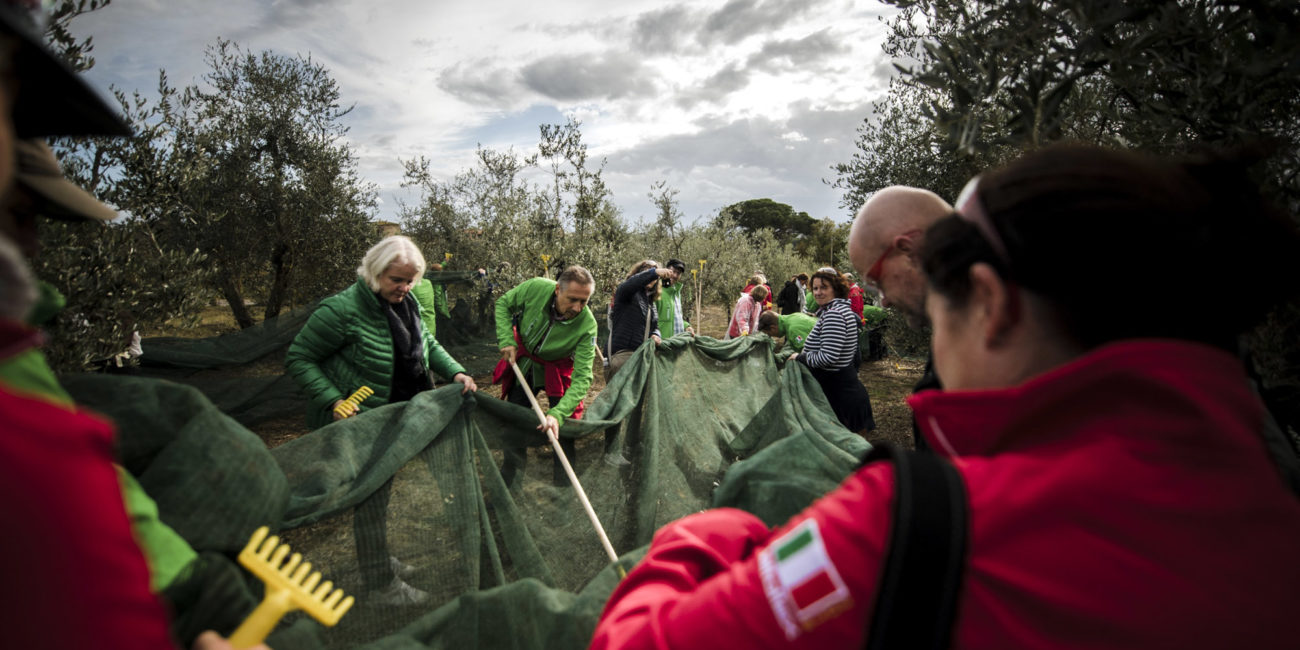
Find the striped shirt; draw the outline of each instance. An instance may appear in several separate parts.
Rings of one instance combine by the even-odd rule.
[[[820,310],[816,324],[806,338],[799,360],[809,367],[830,370],[843,368],[851,364],[856,354],[858,342],[857,327],[857,319],[851,308],[849,300],[842,298],[836,298]]]

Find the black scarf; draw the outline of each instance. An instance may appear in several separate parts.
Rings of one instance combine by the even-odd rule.
[[[409,400],[418,392],[432,388],[431,382],[423,362],[423,348],[418,310],[413,299],[405,299],[395,305],[377,295],[382,309],[387,319],[393,343],[393,376],[392,387],[389,398],[390,403]]]

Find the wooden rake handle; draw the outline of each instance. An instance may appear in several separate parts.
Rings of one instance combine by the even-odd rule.
[[[599,536],[602,545],[611,562],[616,564],[620,577],[626,577],[626,573],[619,561],[618,557],[603,528],[568,459],[560,446],[556,435],[546,427],[546,417],[530,387],[531,386],[514,360],[510,360],[509,363],[523,391],[528,397],[529,401],[543,428],[547,433],[548,439],[553,449],[560,461],[588,517]]]

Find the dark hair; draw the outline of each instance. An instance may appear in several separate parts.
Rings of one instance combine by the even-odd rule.
[[[979,261],[991,265],[1001,277],[1037,295],[1048,304],[1067,335],[1088,349],[1113,340],[1141,337],[1179,337],[1234,349],[1236,337],[1296,288],[1290,281],[1300,270],[1300,238],[1281,212],[1267,203],[1246,173],[1246,166],[1261,157],[1257,149],[1218,155],[1204,154],[1178,161],[1081,145],[1054,145],[1027,155],[980,178],[975,198],[1005,249],[1005,257],[996,251],[972,220],[956,214],[935,223],[927,232],[920,259],[931,287],[960,307],[970,298],[970,267]]]
[[[764,285],[758,284],[751,289],[749,293],[756,300],[760,301],[765,301],[770,295],[768,288]],[[753,295],[758,291],[762,294],[758,296]]]
[[[758,328],[760,332],[774,327],[779,327],[779,316],[772,310],[766,310],[761,313],[758,323]]]
[[[584,286],[594,285],[594,279],[591,273],[583,267],[576,265],[565,268],[557,278],[557,284],[561,287],[565,287],[573,282]]]
[[[805,273],[801,273],[794,277],[802,283],[806,285],[809,281],[809,275]]]
[[[836,298],[847,298],[850,286],[846,278],[837,272],[833,272],[830,270],[822,269],[814,273],[808,287],[812,286],[811,282],[819,278],[831,286]]]
[[[666,268],[676,269],[679,273],[685,273],[686,269],[685,263],[681,260],[675,258],[671,258],[665,263]]]

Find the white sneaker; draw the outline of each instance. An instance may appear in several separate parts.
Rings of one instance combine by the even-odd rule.
[[[416,567],[406,564],[394,556],[390,556],[390,570],[395,576],[404,579],[412,578],[417,572]]]
[[[372,592],[366,596],[367,604],[382,606],[405,606],[420,605],[431,599],[429,594],[407,584],[400,577],[394,577],[393,581],[387,587]]]

